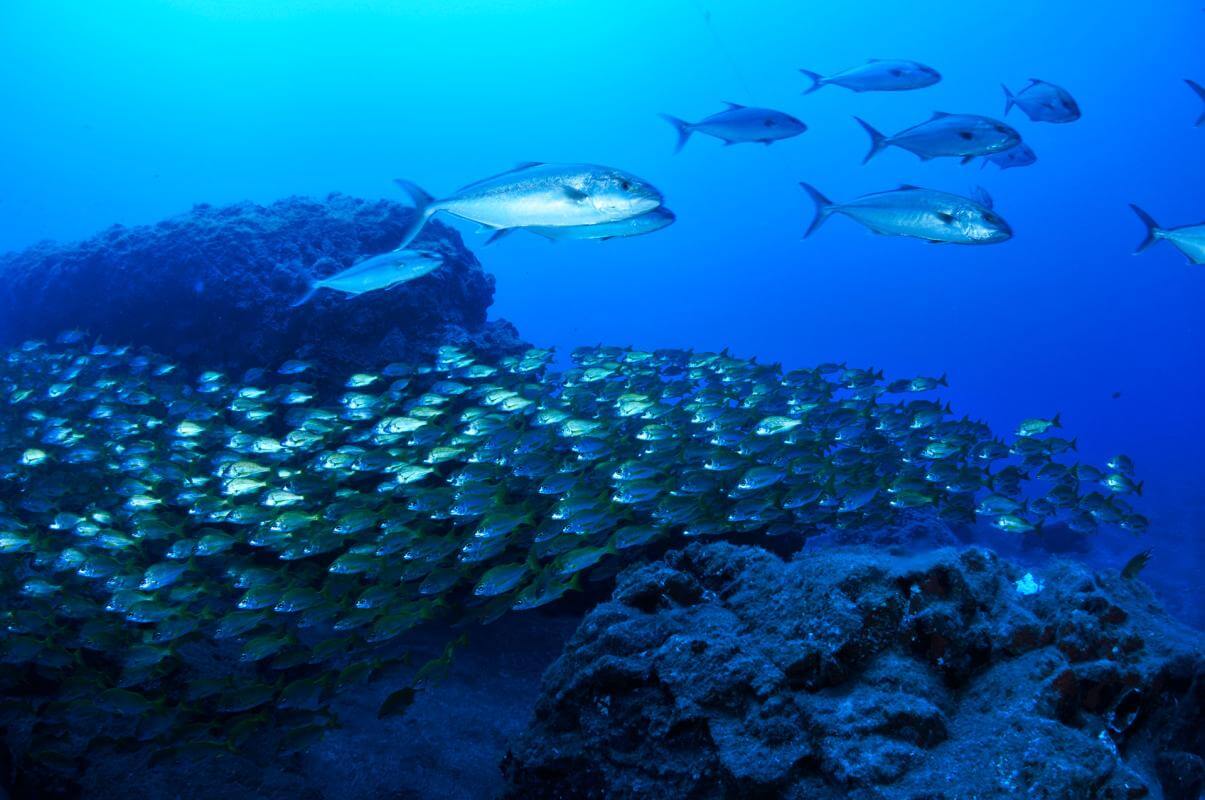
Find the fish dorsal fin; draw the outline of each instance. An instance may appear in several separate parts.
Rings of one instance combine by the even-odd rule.
[[[459,192],[509,174],[525,170],[536,166],[540,166],[545,162],[520,162],[513,167],[496,174],[485,177],[461,186],[457,191]]]
[[[981,205],[991,210],[994,204],[991,196],[986,189],[981,186],[976,186],[972,188],[971,197]]]
[[[907,191],[921,190],[921,187],[915,185],[909,184],[901,184],[898,188],[898,190]]]
[[[721,101],[730,108],[728,110],[734,110],[746,108],[746,106],[730,101]]]
[[[939,119],[948,117],[953,115],[949,114],[951,113],[940,111],[934,111],[931,120]]]

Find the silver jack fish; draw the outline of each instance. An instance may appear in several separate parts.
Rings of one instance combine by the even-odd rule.
[[[1069,123],[1077,120],[1082,116],[1077,103],[1066,89],[1040,79],[1031,78],[1029,84],[1014,95],[1006,86],[1001,85],[1006,97],[1005,115],[1016,105],[1034,122]]]
[[[680,152],[692,134],[697,132],[720,139],[727,145],[758,142],[768,145],[778,140],[794,137],[806,131],[806,124],[792,116],[776,110],[743,106],[732,102],[726,102],[728,109],[712,115],[694,124],[666,114],[659,115],[677,129],[678,137],[675,152]]]
[[[812,81],[812,85],[802,93],[809,94],[827,85],[841,86],[856,92],[879,91],[898,91],[924,88],[938,83],[942,76],[932,68],[914,61],[893,59],[868,59],[864,64],[844,70],[826,77],[805,69],[798,70]]]
[[[444,263],[442,256],[437,253],[400,249],[394,251],[369,257],[340,272],[322,279],[312,281],[307,292],[292,307],[303,305],[320,289],[325,288],[352,295],[383,289],[424,276],[438,268]]]
[[[589,225],[616,221],[644,213],[661,205],[662,195],[653,185],[631,174],[609,167],[586,164],[549,164],[532,162],[464,186],[448,197],[436,199],[412,182],[400,179],[395,181],[413,200],[417,214],[407,230],[400,246],[404,247],[419,233],[429,218],[441,211],[496,229],[543,226],[556,227]]]
[[[1010,238],[1013,233],[1007,222],[993,211],[991,198],[981,189],[976,200],[949,193],[907,185],[895,190],[868,194],[844,204],[834,203],[809,184],[800,183],[817,206],[816,216],[804,236],[810,236],[827,219],[834,214],[844,214],[877,234],[918,238],[935,243],[972,244],[988,244],[1002,242]]]
[[[863,160],[863,165],[887,146],[896,146],[913,153],[924,160],[940,157],[961,157],[964,163],[976,157],[1005,151],[1019,143],[1022,139],[1017,131],[1003,122],[984,116],[935,112],[931,119],[890,136],[885,136],[862,119],[854,117],[871,138],[871,148]]]
[[[1166,240],[1183,253],[1191,264],[1205,264],[1205,222],[1173,228],[1161,228],[1152,217],[1136,205],[1129,205],[1147,227],[1147,235],[1135,250],[1135,254],[1141,253],[1159,240]]]
[[[491,244],[514,231],[526,231],[554,241],[569,240],[596,240],[603,241],[614,238],[640,236],[660,230],[674,223],[677,218],[670,209],[661,206],[643,214],[612,222],[608,222],[591,225],[552,227],[540,226],[521,228],[511,228],[497,231],[487,240],[486,244]]]

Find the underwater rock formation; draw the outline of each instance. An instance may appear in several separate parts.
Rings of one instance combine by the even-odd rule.
[[[311,275],[322,277],[343,269],[362,257],[395,248],[413,211],[400,205],[333,194],[322,201],[293,197],[265,206],[247,203],[220,208],[198,204],[191,212],[147,226],[115,226],[89,240],[72,244],[41,243],[19,253],[0,255],[0,340],[10,343],[29,338],[48,339],[65,329],[80,329],[109,343],[146,345],[182,361],[207,368],[239,368],[277,364],[294,357],[315,361],[328,375],[345,373],[351,368],[429,356],[439,344],[454,343],[498,356],[520,345],[516,330],[506,321],[486,321],[495,283],[453,230],[437,223],[427,226],[417,245],[443,253],[448,262],[434,273],[390,289],[352,297],[324,291],[300,309],[289,306],[304,294]]]
[[[1205,749],[1205,650],[1201,635],[1170,620],[1139,581],[1096,575],[1073,563],[1054,563],[1036,579],[988,551],[976,548],[903,556],[859,548],[811,551],[787,563],[761,548],[698,543],[621,575],[613,600],[592,611],[547,674],[534,721],[504,764],[514,798],[744,797],[823,798],[1197,798]]]

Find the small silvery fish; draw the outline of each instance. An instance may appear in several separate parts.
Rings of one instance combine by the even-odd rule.
[[[992,211],[990,199],[984,192],[975,200],[948,193],[906,185],[894,190],[869,194],[843,204],[834,203],[809,184],[801,183],[801,187],[811,196],[817,207],[816,216],[805,234],[805,238],[813,233],[827,218],[836,213],[844,214],[878,234],[919,238],[932,242],[963,244],[989,244],[1005,241],[1011,237],[1011,229],[1005,220]]]
[[[1147,235],[1137,246],[1134,255],[1142,252],[1159,240],[1166,240],[1183,253],[1191,264],[1205,264],[1205,222],[1173,228],[1161,228],[1153,218],[1135,204],[1129,205],[1147,227]]]
[[[589,225],[619,220],[644,213],[661,205],[662,193],[649,183],[633,175],[610,167],[587,164],[549,164],[532,162],[464,186],[448,197],[436,199],[412,182],[400,179],[394,182],[410,195],[415,205],[416,216],[408,226],[400,246],[404,247],[420,232],[429,218],[441,211],[496,229],[542,226],[556,227]]]
[[[1031,78],[1029,84],[1014,95],[1006,86],[1002,86],[1006,98],[1005,115],[1015,106],[1019,107],[1031,120],[1037,122],[1068,123],[1078,120],[1081,115],[1078,105],[1072,96],[1063,88],[1039,79]]]
[[[932,68],[912,60],[886,59],[868,59],[864,64],[841,71],[826,77],[805,69],[799,69],[800,73],[812,80],[812,85],[802,93],[809,94],[827,85],[841,86],[855,92],[912,90],[928,87],[941,81],[941,75]]]
[[[732,102],[726,102],[727,109],[712,115],[695,124],[663,113],[662,118],[674,126],[678,134],[675,152],[680,152],[692,134],[697,132],[720,139],[727,145],[758,142],[768,145],[775,141],[796,136],[806,131],[807,127],[803,122],[785,113],[770,109],[743,106]]]
[[[490,244],[516,230],[526,231],[554,241],[571,240],[596,240],[603,241],[614,238],[639,236],[655,232],[667,227],[675,222],[676,218],[673,212],[664,205],[642,214],[614,221],[580,226],[539,226],[503,229],[496,232],[485,243]]]
[[[1003,122],[984,116],[935,112],[931,118],[891,136],[886,136],[858,117],[854,118],[871,137],[871,147],[863,161],[863,165],[887,146],[899,147],[915,154],[923,161],[938,157],[960,157],[964,163],[977,156],[983,156],[1005,151],[1019,143],[1021,138],[1018,132]]]
[[[1032,165],[1037,161],[1037,157],[1033,150],[1026,143],[1022,142],[1007,150],[984,156],[981,165],[981,169],[989,163],[997,165],[1001,170]]]
[[[352,295],[357,295],[386,288],[421,277],[439,268],[444,263],[442,257],[436,253],[400,249],[391,252],[369,257],[338,273],[312,282],[308,291],[292,305],[296,307],[307,302],[319,289],[326,288]]]

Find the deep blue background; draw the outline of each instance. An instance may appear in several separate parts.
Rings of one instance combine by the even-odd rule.
[[[44,238],[76,239],[112,223],[146,223],[201,202],[268,201],[290,194],[396,196],[389,179],[404,174],[438,195],[523,160],[592,161],[628,168],[660,185],[681,221],[660,235],[625,241],[556,244],[520,235],[486,249],[468,224],[460,227],[498,283],[495,315],[510,318],[531,342],[562,347],[599,342],[720,349],[797,366],[835,359],[882,367],[892,376],[948,373],[955,407],[1010,431],[1020,417],[1060,411],[1088,460],[1128,451],[1145,477],[1157,568],[1195,584],[1205,565],[1198,536],[1205,528],[1205,347],[1205,273],[1163,243],[1137,259],[1130,255],[1143,230],[1125,204],[1137,201],[1166,226],[1205,219],[1205,128],[1192,128],[1202,106],[1181,79],[1205,80],[1205,18],[1198,3],[964,3],[693,0],[580,2],[545,0],[107,0],[6,0],[0,9],[0,251]],[[1032,124],[1016,110],[1008,117],[1038,153],[1038,165],[1006,172],[948,161],[925,163],[895,148],[860,166],[867,142],[852,113],[889,133],[943,111],[1003,114],[1002,81],[1019,90],[1033,76],[1068,87],[1085,112],[1073,125]],[[812,208],[796,184],[803,178],[837,201],[906,182],[955,191],[985,185],[1017,233],[1013,241],[993,248],[945,247],[873,236],[841,217],[801,242]],[[697,136],[675,157],[673,133],[657,112],[696,119],[720,109],[722,100],[773,106],[801,117],[812,130],[773,147],[731,147]],[[857,95],[833,86],[804,98],[799,66],[828,74],[870,57],[924,60],[945,75],[939,86],[915,92]]]

